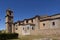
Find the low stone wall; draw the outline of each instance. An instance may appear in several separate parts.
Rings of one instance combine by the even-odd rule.
[[[60,28],[56,28],[58,29],[45,29],[35,30],[34,32],[34,30],[30,32],[30,35],[51,35],[49,36],[53,35],[57,36],[55,35],[60,36]]]
[[[60,35],[60,28],[56,29],[43,29],[39,30],[38,35]]]

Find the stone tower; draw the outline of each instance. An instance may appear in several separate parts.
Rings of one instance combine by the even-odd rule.
[[[13,11],[12,11],[9,9],[7,9],[6,12],[6,17],[5,15],[6,19],[6,24],[5,22],[6,26],[6,33],[12,33],[12,29],[13,19]]]

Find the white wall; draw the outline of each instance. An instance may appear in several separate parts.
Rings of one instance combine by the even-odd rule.
[[[15,28],[15,32],[19,34],[20,35],[30,35],[30,31],[32,30],[32,26],[30,25],[22,25],[18,26],[18,27],[17,31]],[[26,28],[29,27],[29,29]],[[24,29],[23,30],[23,28],[24,28]]]
[[[26,26],[22,26],[22,35],[30,35],[30,25],[24,25]],[[26,28],[29,27],[29,29]],[[24,31],[23,29],[24,27]]]

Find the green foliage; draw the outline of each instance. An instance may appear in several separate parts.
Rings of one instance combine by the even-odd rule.
[[[5,34],[7,33],[1,33],[0,36],[0,40],[5,40],[10,39],[14,39],[18,38],[18,34],[16,33],[11,33]]]

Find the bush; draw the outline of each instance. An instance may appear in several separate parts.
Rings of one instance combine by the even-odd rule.
[[[10,39],[14,39],[18,38],[18,34],[17,33],[13,33],[5,34],[7,33],[4,33],[0,34],[0,40],[5,40]]]

